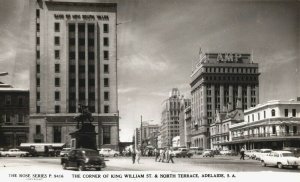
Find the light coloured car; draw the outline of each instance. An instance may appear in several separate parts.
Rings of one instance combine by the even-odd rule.
[[[273,151],[267,155],[262,157],[261,160],[261,165],[265,167],[265,166],[269,165],[272,166],[276,166],[279,168],[288,167],[286,166],[291,166],[296,169],[300,166],[300,159],[296,157],[295,156],[292,152],[286,151]]]
[[[120,153],[119,152],[109,148],[103,148],[99,150],[99,155],[105,157],[116,157],[120,155]]]
[[[29,155],[29,152],[25,151],[22,151],[18,149],[10,149],[7,151],[1,151],[1,156],[12,157],[25,157]]]
[[[255,155],[255,159],[258,160],[262,160],[260,159],[273,151],[272,149],[260,149],[259,152],[258,151]]]
[[[220,153],[220,155],[232,155],[235,153],[233,151],[229,150],[221,150]]]
[[[71,150],[71,148],[64,148],[60,151],[60,155],[59,153],[60,157],[64,157],[68,156],[68,154]]]
[[[204,157],[214,157],[214,151],[210,149],[205,149],[202,155]]]

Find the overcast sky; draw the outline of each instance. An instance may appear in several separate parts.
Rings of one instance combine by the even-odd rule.
[[[118,31],[118,73],[119,101],[121,137],[121,141],[127,141],[131,140],[134,128],[139,126],[140,114],[144,120],[154,120],[154,123],[160,123],[162,101],[167,98],[170,90],[175,87],[179,88],[183,95],[189,97],[190,89],[189,84],[192,65],[197,59],[200,45],[204,52],[226,52],[253,53],[253,61],[259,63],[260,77],[260,103],[275,99],[288,100],[300,96],[299,51],[299,37],[300,33],[299,5],[296,1],[276,1],[270,2],[242,1],[232,1],[170,0],[120,0],[118,4]],[[34,32],[29,32],[28,1],[24,0],[0,0],[0,71],[7,71],[10,75],[0,79],[16,87],[29,88],[29,62],[28,35]]]

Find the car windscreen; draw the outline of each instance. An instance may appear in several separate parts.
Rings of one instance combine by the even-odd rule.
[[[282,156],[285,157],[294,157],[294,154],[292,153],[282,153]]]
[[[82,152],[87,156],[99,156],[99,153],[96,151],[89,150]]]

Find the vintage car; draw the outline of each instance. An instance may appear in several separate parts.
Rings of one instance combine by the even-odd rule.
[[[203,148],[199,147],[190,147],[188,151],[189,154],[194,155],[202,155],[203,151]]]
[[[297,169],[300,164],[300,159],[296,157],[295,157],[293,153],[288,151],[273,151],[267,155],[262,157],[261,160],[261,165],[265,167],[265,166],[269,165],[272,166],[276,166],[279,168],[288,167],[286,166],[291,166],[296,169]]]
[[[178,149],[171,152],[171,155],[177,157],[189,157],[190,158],[193,154],[192,153],[188,153],[188,149],[186,148],[178,148]]]
[[[61,164],[64,170],[70,167],[76,168],[80,171],[84,171],[84,170],[93,168],[99,171],[102,169],[100,168],[104,168],[107,166],[106,165],[103,158],[99,156],[99,155],[98,151],[90,149],[80,148],[79,149],[75,149],[70,151],[68,155],[69,156],[63,157],[61,159]]]
[[[255,152],[255,159],[258,160],[262,160],[260,159],[273,151],[272,149],[261,149],[257,152]]]
[[[102,148],[97,150],[99,150],[99,152],[100,156],[107,157],[116,157],[120,155],[120,153],[119,152],[109,148]]]
[[[214,151],[210,149],[205,149],[202,155],[204,157],[214,157]]]
[[[61,157],[66,156],[68,156],[68,154],[71,150],[71,148],[63,148],[60,152],[59,156]]]
[[[22,151],[18,149],[10,149],[7,151],[1,151],[0,155],[2,156],[11,157],[24,157],[29,156],[29,152],[25,151]]]

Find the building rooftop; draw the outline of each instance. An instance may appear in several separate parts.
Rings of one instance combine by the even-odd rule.
[[[252,107],[244,111],[245,114],[250,113],[252,112],[260,109],[266,107],[273,105],[285,105],[289,104],[298,105],[300,106],[300,101],[297,101],[293,99],[292,99],[288,101],[275,100],[271,100],[265,103],[259,104],[254,107]]]

